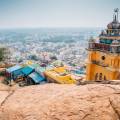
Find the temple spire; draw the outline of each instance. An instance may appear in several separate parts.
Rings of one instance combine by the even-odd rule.
[[[113,21],[118,22],[118,17],[119,9],[117,8],[114,9]]]

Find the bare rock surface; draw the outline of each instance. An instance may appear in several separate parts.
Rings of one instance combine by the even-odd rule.
[[[2,84],[2,82],[3,78],[1,76],[0,79],[0,104],[4,101],[5,97],[9,94],[10,89],[11,88],[6,85]]]
[[[80,86],[72,85],[71,85],[49,84],[44,84],[46,85],[40,85],[32,86],[21,88],[14,90],[7,91],[4,93],[5,91],[0,91],[0,104],[1,102],[0,111],[0,120],[120,120],[120,85],[98,84],[78,85]]]

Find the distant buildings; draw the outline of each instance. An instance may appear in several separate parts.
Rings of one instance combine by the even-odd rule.
[[[42,63],[44,60],[51,61],[51,56],[53,56],[57,58],[67,64],[71,65],[75,65],[80,66],[84,64],[84,59],[86,58],[87,54],[87,53],[85,50],[85,48],[87,44],[87,38],[92,35],[95,36],[96,34],[95,30],[91,30],[89,31],[86,29],[87,30],[83,32],[77,30],[77,32],[73,30],[72,32],[66,32],[68,31],[63,32],[61,28],[61,31],[54,30],[54,32],[49,31],[45,30],[48,32],[43,32],[38,30],[36,34],[33,29],[33,32],[24,32],[26,33],[14,32],[2,33],[2,35],[0,37],[0,41],[1,41],[9,48],[10,52],[10,56],[8,60],[9,63],[13,64],[20,63],[24,63],[29,60],[31,60],[35,63]],[[46,53],[46,56],[44,56],[44,53]],[[94,32],[89,32],[91,31],[93,31]],[[97,32],[99,31],[97,30],[96,30]]]

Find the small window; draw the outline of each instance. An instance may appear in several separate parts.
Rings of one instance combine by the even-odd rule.
[[[104,76],[104,80],[107,80],[106,77],[107,76]]]
[[[95,78],[95,80],[98,80],[98,73],[96,73]]]
[[[99,80],[102,80],[102,73],[100,73],[99,76]]]
[[[105,56],[102,56],[101,59],[104,60],[105,60]]]

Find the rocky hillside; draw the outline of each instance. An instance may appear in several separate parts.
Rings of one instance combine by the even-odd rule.
[[[81,86],[81,85],[78,86],[74,85],[70,85],[48,84],[44,84],[46,85],[41,85],[25,87],[24,88],[12,89],[3,85],[0,85],[0,120],[120,120],[120,85],[111,85],[105,84],[107,85],[99,84],[90,84]]]

